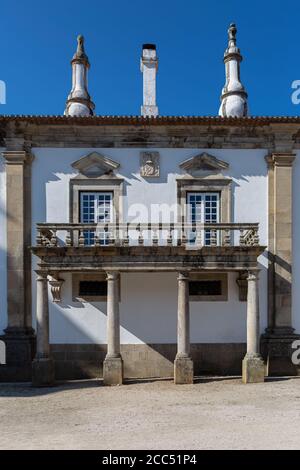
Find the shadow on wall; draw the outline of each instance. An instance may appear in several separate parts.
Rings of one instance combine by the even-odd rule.
[[[292,265],[279,256],[274,254],[269,251],[265,251],[265,257],[269,265],[269,274],[271,290],[270,291],[270,297],[269,301],[271,302],[270,309],[272,309],[272,315],[270,319],[271,323],[268,327],[282,326],[275,324],[275,316],[277,316],[277,321],[283,320],[283,326],[287,326],[289,319],[292,327],[293,321],[287,312],[292,309],[291,301],[293,301],[293,297],[291,296],[292,288],[291,278],[292,272]],[[280,310],[283,312],[283,318],[281,319],[275,309],[276,309],[275,301],[280,304]],[[287,314],[287,318],[284,317],[285,312]]]
[[[129,286],[126,277],[122,276],[121,285],[120,319],[121,325],[121,353],[124,361],[125,377],[156,377],[158,369],[163,377],[173,375],[173,362],[176,352],[176,333],[177,299],[173,291],[176,286],[176,276],[163,276],[168,280],[162,287],[161,278],[155,280],[154,275],[150,286],[148,277],[139,275],[133,284]],[[67,371],[64,363],[68,363],[68,377],[73,378],[102,376],[102,364],[106,354],[106,302],[83,304],[72,302],[71,281],[71,276],[65,281],[63,297],[65,302],[55,306],[50,301],[52,342],[53,355],[57,362],[57,376],[62,377]],[[149,293],[149,288],[159,294],[153,299],[145,297],[145,292]],[[154,338],[155,344],[150,343]]]

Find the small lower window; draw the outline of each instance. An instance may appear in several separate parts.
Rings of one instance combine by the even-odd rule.
[[[190,281],[189,284],[189,294],[192,296],[201,296],[206,295],[204,296],[217,295],[222,295],[222,285],[221,280],[204,280],[200,281]]]
[[[210,273],[206,274],[202,273],[190,273],[189,290],[190,301],[226,301],[228,298],[228,286],[227,273]]]
[[[103,273],[72,273],[72,295],[73,301],[78,302],[91,302],[89,301],[100,302],[107,301],[107,285],[106,274],[102,272]]]
[[[94,281],[89,280],[85,281],[80,281],[79,284],[79,296],[84,297],[106,296],[107,296],[107,282],[105,281]]]

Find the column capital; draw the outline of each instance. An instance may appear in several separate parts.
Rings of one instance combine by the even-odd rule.
[[[107,271],[106,274],[106,280],[109,281],[118,280],[119,276],[119,272],[117,271]]]
[[[272,155],[270,155],[271,160],[274,166],[285,167],[292,167],[294,161],[297,155],[291,152],[285,153],[279,153],[275,152],[277,153],[272,153]]]
[[[35,270],[36,276],[37,274],[36,281],[47,281],[48,275],[48,273],[44,271],[39,270]]]
[[[189,272],[187,271],[182,271],[178,272],[178,278],[177,276],[178,281],[189,281]]]
[[[34,158],[32,154],[24,150],[7,150],[2,152],[2,154],[6,162],[6,165],[23,165],[26,163],[30,163],[33,161],[33,157]]]
[[[258,270],[252,270],[247,272],[247,281],[258,281],[259,279],[259,275],[260,271]]]
[[[268,169],[273,169],[274,165],[273,158],[272,154],[266,154],[268,155],[264,155],[266,156],[264,157],[267,164]]]

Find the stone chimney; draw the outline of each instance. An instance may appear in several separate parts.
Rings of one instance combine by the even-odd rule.
[[[68,97],[64,114],[67,116],[92,116],[95,106],[91,99],[87,89],[87,78],[88,70],[90,66],[87,55],[85,54],[84,45],[84,36],[79,35],[77,39],[77,49],[71,62],[72,66],[72,89]]]
[[[221,105],[219,111],[219,115],[224,117],[229,116],[233,116],[238,117],[247,116],[248,114],[247,94],[240,80],[240,62],[243,60],[239,49],[236,45],[236,36],[237,30],[235,24],[232,23],[228,30],[228,46],[224,54],[224,62],[225,66],[226,82],[221,94]]]
[[[158,66],[158,60],[156,52],[156,46],[153,44],[143,44],[142,55],[140,65],[141,71],[143,74],[143,104],[141,107],[141,112],[142,116],[158,116],[158,108],[156,104],[156,77]]]

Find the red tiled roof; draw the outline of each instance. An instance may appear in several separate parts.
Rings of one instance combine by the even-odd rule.
[[[300,116],[262,116],[240,117],[201,116],[162,116],[154,117],[132,116],[100,116],[78,117],[74,117],[59,115],[60,116],[38,115],[0,115],[0,122],[19,121],[37,124],[58,124],[95,125],[173,125],[196,125],[200,124],[213,125],[266,125],[274,123],[300,123]]]

